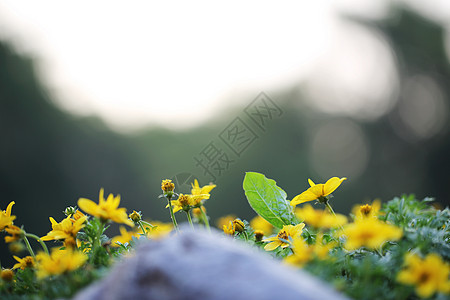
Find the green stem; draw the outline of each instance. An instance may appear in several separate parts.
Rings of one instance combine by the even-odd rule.
[[[334,216],[337,220],[337,217],[333,209],[327,200],[325,203],[325,205]],[[345,232],[344,227],[343,229],[342,225],[339,225],[340,229],[344,232]]]
[[[140,222],[143,224],[144,224],[150,227],[150,228],[154,228],[155,226],[145,221],[141,220]]]
[[[194,229],[194,224],[193,226],[192,220],[190,214],[190,212],[189,211],[185,211],[187,215],[188,221],[192,229]]]
[[[170,199],[171,198],[167,198],[169,206],[170,213],[171,217],[174,227],[175,228],[177,232],[179,232],[178,225],[175,217],[174,214],[172,206]]]
[[[49,254],[48,248],[47,247],[43,240],[37,236],[33,234],[29,233],[25,233],[25,236],[28,237],[35,239],[36,241],[40,243],[41,246],[46,254]]]
[[[327,202],[326,200],[325,205],[334,216],[336,217],[336,215],[334,211],[328,201]]]
[[[26,235],[23,235],[23,239],[29,252],[34,259],[35,257],[35,255],[29,242]]]
[[[380,257],[383,257],[382,252],[381,246],[380,248],[376,248],[375,250]]]
[[[144,235],[147,236],[147,233],[144,227],[143,226],[142,221],[139,221],[138,223],[140,227],[143,232]]]
[[[204,211],[202,206],[199,207],[202,213],[203,218],[204,218],[205,225],[208,231],[210,232],[210,227],[208,218],[205,212]]]

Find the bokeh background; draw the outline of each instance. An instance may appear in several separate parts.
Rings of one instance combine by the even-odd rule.
[[[170,221],[164,202],[159,197],[161,179],[174,178],[179,191],[185,191],[194,177],[203,185],[213,181],[217,186],[206,206],[212,221],[231,213],[248,220],[255,216],[244,195],[242,183],[246,171],[256,171],[276,180],[291,199],[308,187],[307,178],[321,183],[332,176],[349,177],[335,193],[333,205],[338,212],[348,213],[354,204],[379,199],[386,201],[404,193],[414,193],[418,198],[433,197],[441,207],[450,204],[450,160],[449,110],[450,102],[450,9],[448,1],[314,1],[297,1],[277,6],[260,1],[243,4],[239,2],[218,6],[205,2],[150,4],[139,2],[129,5],[108,2],[67,4],[50,1],[35,3],[4,1],[0,6],[0,209],[14,200],[15,224],[41,236],[51,229],[49,215],[61,221],[64,208],[84,197],[98,201],[99,188],[122,196],[121,205],[130,210],[141,210],[147,219]],[[237,154],[221,139],[236,123],[236,117],[256,137]],[[266,113],[263,127],[246,114],[259,103],[260,113]],[[10,256],[2,238],[0,252],[1,262],[10,262]],[[198,162],[212,157],[214,149],[218,151],[207,172]]]

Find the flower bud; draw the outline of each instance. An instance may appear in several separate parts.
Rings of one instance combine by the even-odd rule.
[[[261,241],[264,236],[264,232],[260,230],[255,230],[254,235],[255,233],[255,239],[257,242]]]
[[[239,219],[235,219],[233,222],[233,223],[235,230],[235,231],[239,232],[243,232],[245,227],[245,225],[243,221]]]
[[[3,269],[0,274],[0,277],[3,281],[10,282],[12,281],[14,276],[14,272],[10,269]]]
[[[194,217],[196,218],[200,218],[202,217],[202,213],[200,209],[201,208],[194,208],[192,211]]]
[[[26,249],[24,245],[20,242],[11,242],[8,247],[10,252],[14,254],[17,254],[25,250]]]
[[[134,209],[133,211],[130,215],[129,213],[129,218],[135,223],[139,223],[137,222],[141,221],[142,217],[141,212],[136,212]]]
[[[223,230],[225,234],[230,235],[234,235],[235,231],[234,223],[231,221],[230,220],[227,227],[227,225],[223,225]]]
[[[369,217],[372,212],[372,206],[368,204],[366,204],[361,206],[360,206],[359,210],[362,216],[365,217]]]
[[[161,188],[164,193],[165,194],[171,192],[173,193],[175,187],[171,180],[167,179],[166,180],[162,180],[161,187]]]
[[[74,207],[70,206],[68,207],[64,210],[64,214],[68,217],[72,217],[76,212],[78,210]]]

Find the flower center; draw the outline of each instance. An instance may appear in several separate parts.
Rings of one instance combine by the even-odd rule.
[[[24,260],[25,265],[28,267],[32,267],[34,264],[33,258],[31,257],[25,257]]]
[[[180,195],[179,199],[178,200],[181,205],[182,206],[184,207],[189,205],[189,197],[186,195]]]
[[[422,283],[426,283],[430,278],[430,274],[428,272],[424,272],[420,274],[419,278],[419,282]]]
[[[361,206],[360,207],[360,211],[362,215],[367,216],[372,212],[372,206],[368,204],[365,205]]]
[[[164,192],[173,191],[175,186],[174,185],[171,181],[172,180],[163,180],[162,183],[161,188]]]
[[[280,240],[288,240],[288,233],[287,235],[286,231],[282,230],[284,231],[280,231],[277,236]]]

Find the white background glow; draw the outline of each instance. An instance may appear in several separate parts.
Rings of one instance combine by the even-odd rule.
[[[339,1],[326,0],[269,2],[263,1],[228,1],[220,4],[210,1],[137,1],[129,2],[107,1],[10,1],[0,3],[0,38],[13,42],[17,50],[37,58],[39,74],[59,105],[67,110],[80,115],[98,114],[111,126],[123,129],[138,128],[145,125],[157,125],[179,128],[198,125],[215,115],[228,105],[237,105],[242,98],[231,95],[245,95],[248,102],[261,91],[274,91],[297,84],[311,72],[320,60],[333,46],[330,41],[342,30],[339,15],[340,11],[356,12],[373,17],[381,15],[386,9],[386,1],[353,0]],[[445,1],[428,1],[433,4],[445,6]]]

